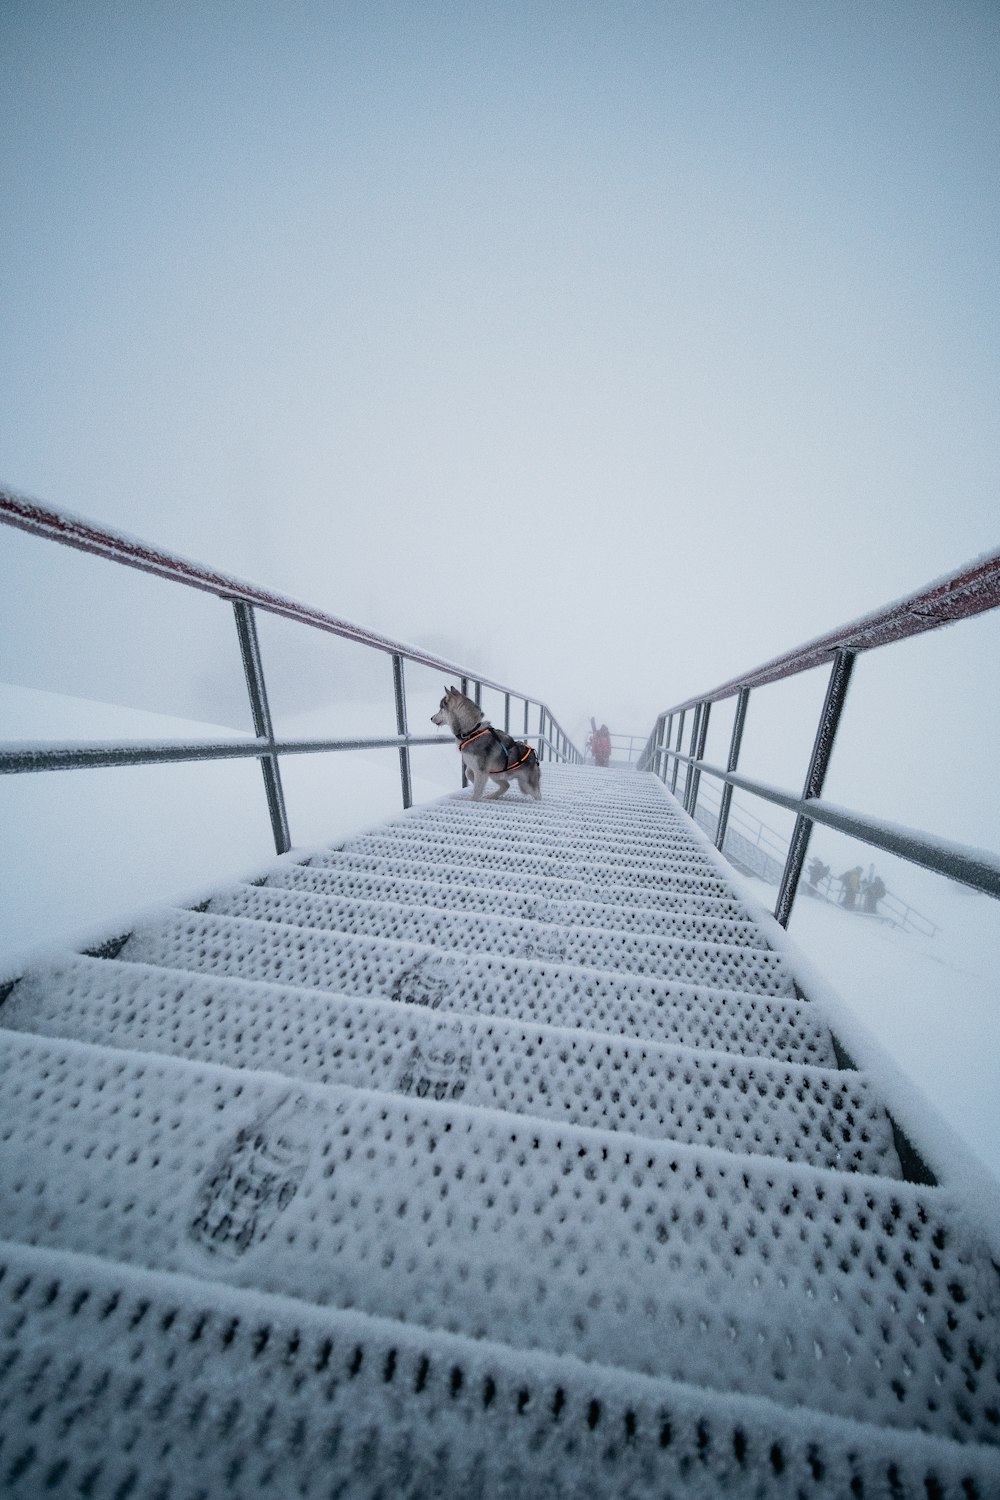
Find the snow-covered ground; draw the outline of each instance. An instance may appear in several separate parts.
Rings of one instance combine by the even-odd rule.
[[[254,761],[236,761],[0,777],[0,824],[4,831],[0,868],[0,979],[46,947],[124,929],[145,908],[194,897],[224,882],[260,871],[275,860],[260,771]],[[941,927],[933,938],[906,933],[802,894],[793,913],[789,934],[842,997],[849,1008],[999,1180],[1000,1168],[1000,903],[893,861],[887,883]],[[283,758],[282,773],[293,841],[300,850],[344,837],[397,813],[401,805],[397,751]],[[0,718],[5,739],[240,737],[234,730],[56,695],[0,686]],[[458,757],[444,744],[413,753],[415,800],[437,798],[459,785]],[[281,726],[286,734],[394,733],[393,724],[371,725],[371,704],[338,705],[336,725],[308,716]],[[409,703],[412,732],[435,732],[427,721],[436,703],[418,694]],[[762,906],[773,907],[774,889],[759,881],[747,881]]]
[[[145,908],[181,900],[267,867],[275,858],[261,772],[255,759],[0,776],[0,978],[34,955],[59,942],[79,942],[125,927]],[[400,812],[402,804],[397,750],[283,757],[281,773],[293,845],[300,850],[345,837]],[[231,728],[0,684],[0,721],[3,740],[96,740],[237,739],[245,737]],[[287,736],[394,734],[395,722],[372,722],[372,704],[339,704],[335,723],[312,714],[280,726]],[[414,800],[428,801],[460,786],[460,771],[454,750],[444,745],[414,749],[411,759]],[[436,733],[428,718],[436,705],[416,696],[409,703],[412,733]]]
[[[920,897],[921,910],[930,911],[941,928],[933,938],[902,931],[803,895],[797,902],[788,931],[863,1023],[983,1162],[1000,1177],[1000,902],[945,880],[935,880],[936,892]],[[914,873],[914,885],[924,885],[933,878]]]

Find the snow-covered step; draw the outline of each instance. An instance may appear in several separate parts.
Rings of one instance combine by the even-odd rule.
[[[361,934],[429,945],[454,951],[531,958],[614,970],[619,973],[671,978],[681,982],[756,993],[794,995],[794,981],[781,957],[758,942],[757,946],[727,944],[571,928],[527,919],[444,910],[383,901],[348,900],[268,887],[237,885],[209,899],[209,912],[275,922],[322,932]]]
[[[554,833],[527,835],[517,830],[477,829],[471,837],[440,829],[411,824],[405,821],[388,825],[345,842],[343,847],[349,851],[374,847],[397,846],[403,851],[412,848],[416,858],[441,858],[460,851],[485,861],[512,855],[528,858],[551,856]],[[657,840],[642,842],[629,840],[614,845],[563,833],[558,840],[560,860],[579,864],[616,867],[625,871],[664,871],[718,877],[719,871],[703,849],[685,844],[678,846]]]
[[[517,847],[484,850],[472,844],[444,839],[429,841],[396,838],[388,831],[363,837],[344,846],[344,853],[373,859],[373,869],[395,865],[426,873],[435,879],[438,866],[450,865],[502,875],[544,876],[574,882],[593,897],[612,885],[627,888],[635,895],[655,890],[731,897],[731,887],[707,860],[681,866],[667,865],[643,859],[622,857],[609,861],[582,856],[534,853]],[[315,856],[314,863],[320,867],[333,860],[340,851]],[[554,839],[549,848],[557,847]]]
[[[576,805],[556,804],[550,798],[537,803],[531,799],[507,797],[498,801],[487,798],[477,803],[472,800],[470,792],[466,791],[445,798],[436,803],[412,808],[402,816],[408,821],[431,822],[441,817],[451,826],[464,827],[483,825],[495,827],[550,828],[557,823],[568,830],[617,838],[625,837],[633,827],[646,832],[656,829],[667,836],[679,839],[696,837],[678,804],[660,799],[656,802],[632,809],[605,806],[602,802],[590,801]]]
[[[122,959],[176,969],[249,978],[345,994],[378,995],[430,1008],[601,1031],[676,1044],[824,1066],[837,1066],[831,1035],[813,1006],[784,996],[737,993],[560,964],[447,952],[426,945],[327,933],[249,919],[198,912],[179,912],[137,930],[120,950]]]
[[[446,861],[417,861],[411,857],[332,850],[314,854],[300,867],[319,872],[350,872],[422,880],[472,891],[487,890],[519,891],[542,898],[575,901],[606,901],[610,905],[635,904],[677,913],[698,913],[745,916],[745,907],[724,882],[713,878],[676,876],[671,883],[655,884],[651,881],[625,883],[624,874],[603,867],[597,880],[592,866],[574,867],[569,875],[548,874],[542,861],[505,860],[502,865],[465,855],[461,849]]]
[[[439,1102],[452,1101],[730,1150],[780,1156],[845,1170],[901,1174],[888,1119],[861,1075],[623,1040],[606,1034],[533,1025],[494,1018],[459,1017],[403,1003],[343,997],[79,956],[30,973],[18,984],[1,1013],[4,1026],[43,1035],[264,1071],[317,1083],[379,1089]]]
[[[946,1191],[535,1120],[333,1087],[7,1032],[0,1039],[0,1180],[9,1239],[218,1282],[620,1368],[629,1371],[958,1440],[995,1443],[1000,1289],[988,1246],[966,1227]]]
[[[987,1500],[1000,1491],[1000,1455],[992,1448],[785,1407],[759,1398],[727,1395],[579,1361],[467,1338],[194,1279],[0,1242],[0,1400],[8,1436],[2,1454],[6,1492],[15,1500],[53,1494],[104,1500],[253,1495],[261,1500],[373,1500],[376,1496],[570,1500],[599,1496],[660,1500],[666,1495],[756,1500],[765,1495],[933,1496],[940,1500]]]
[[[526,847],[550,840],[557,829],[562,847],[592,853],[605,851],[609,857],[618,851],[635,852],[652,849],[656,854],[678,854],[703,857],[704,845],[689,825],[649,818],[628,826],[619,820],[609,821],[604,827],[595,827],[592,819],[568,820],[551,813],[533,815],[516,807],[508,818],[491,806],[483,813],[480,804],[456,801],[435,806],[432,811],[403,817],[384,826],[394,832],[429,834],[458,838],[473,838],[475,842],[508,839]]]
[[[512,887],[498,888],[494,883],[476,886],[382,875],[353,869],[317,868],[304,865],[283,865],[268,875],[265,886],[348,900],[385,901],[457,911],[471,911],[562,925],[567,927],[637,933],[690,940],[757,945],[762,941],[759,927],[739,902],[703,903],[700,909],[674,911],[660,908],[567,899]]]

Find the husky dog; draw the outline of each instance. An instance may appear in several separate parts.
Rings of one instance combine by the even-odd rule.
[[[488,780],[492,777],[499,785],[487,800],[497,800],[509,790],[511,779],[516,781],[522,793],[540,800],[540,768],[536,754],[530,747],[497,730],[486,720],[477,704],[452,686],[447,687],[437,713],[430,719],[435,725],[448,727],[456,738],[465,768],[473,782],[472,799],[481,800]]]

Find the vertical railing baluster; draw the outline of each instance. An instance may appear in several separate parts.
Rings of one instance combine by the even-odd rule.
[[[686,714],[686,710],[682,710],[679,715],[676,742],[674,748],[677,753],[681,748]],[[675,753],[673,760],[672,780],[670,788],[672,795],[676,795],[677,784],[680,762]]]
[[[504,732],[510,734],[510,692],[504,694]]]
[[[692,761],[696,753],[696,747],[702,712],[702,704],[698,703],[695,708],[692,723],[688,751],[689,759],[685,768],[685,779],[682,803],[686,811],[688,810],[693,776],[693,768]]]
[[[749,688],[741,688],[738,694],[727,764],[727,770],[731,773],[737,769],[750,692]],[[716,849],[723,851],[728,822],[733,789],[731,783],[725,782],[722,790],[715,842]]]
[[[397,724],[397,733],[401,736],[408,736],[403,657],[393,653],[392,660],[394,692]],[[401,744],[399,751],[401,786],[403,808],[408,809],[412,804],[412,790],[409,747]]]
[[[468,779],[464,761],[460,756],[461,768],[461,787],[464,789],[468,784]],[[460,681],[460,690],[463,696],[468,697],[469,677],[463,676]]]
[[[712,706],[710,702],[704,702],[700,707],[700,717],[697,730],[697,741],[694,753],[696,761],[701,761],[704,757],[710,713]],[[695,765],[690,768],[692,773],[688,806],[689,817],[695,818],[701,775],[700,769]]]
[[[835,655],[803,792],[803,800],[818,798],[821,794],[848,690],[855,658],[855,652],[841,649]],[[805,860],[813,824],[807,815],[798,814],[793,831],[774,914],[780,926],[787,927]]]
[[[652,770],[662,779],[663,772],[661,751],[668,734],[667,721],[662,714],[657,721],[656,729],[653,746],[653,753],[647,768]],[[630,742],[630,762],[631,760],[631,740]]]
[[[274,748],[274,736],[253,606],[242,600],[234,600],[233,605],[240,648],[251,706],[255,736],[268,742],[271,749],[260,760],[275,846],[278,854],[284,854],[292,847],[277,755]]]

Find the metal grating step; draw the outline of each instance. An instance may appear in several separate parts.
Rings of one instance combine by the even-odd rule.
[[[436,880],[438,867],[447,865],[520,877],[540,876],[576,883],[587,896],[599,896],[608,885],[624,887],[645,900],[646,892],[678,892],[731,898],[731,888],[707,862],[680,867],[659,865],[639,859],[623,859],[613,862],[594,860],[582,854],[570,857],[536,854],[515,847],[504,851],[490,850],[487,856],[477,847],[448,840],[430,843],[372,834],[328,855],[317,855],[312,862],[319,867],[338,863],[341,853],[373,860],[367,868],[393,868],[393,862],[413,873],[416,869]]]
[[[664,819],[647,816],[630,820],[614,819],[601,825],[591,816],[567,817],[554,809],[534,813],[522,805],[506,809],[487,807],[458,800],[437,806],[432,813],[410,814],[384,825],[384,830],[415,836],[475,837],[478,845],[514,838],[522,847],[548,843],[556,829],[562,846],[590,854],[603,852],[612,858],[617,852],[636,853],[650,852],[660,859],[665,851],[702,859],[704,847],[679,817]]]
[[[493,863],[508,860],[552,859],[553,836],[530,837],[516,831],[477,832],[473,842],[447,832],[434,832],[402,822],[349,840],[342,846],[349,852],[376,850],[412,856],[415,860],[444,860],[454,856]],[[642,883],[643,878],[656,877],[654,884],[662,883],[666,874],[714,879],[721,885],[721,876],[702,850],[684,846],[666,849],[629,843],[618,846],[596,845],[591,841],[566,835],[559,839],[558,863],[586,870],[616,869],[626,880]]]
[[[646,975],[670,978],[681,982],[756,993],[794,995],[794,980],[780,956],[764,947],[760,937],[757,946],[724,944],[719,933],[695,943],[649,935],[620,934],[605,930],[593,932],[520,918],[459,912],[380,901],[343,900],[287,890],[240,885],[211,898],[207,908],[212,913],[243,917],[333,933],[354,933],[420,943],[454,951],[498,954],[614,970],[623,975]]]
[[[237,976],[345,994],[378,995],[429,1008],[595,1030],[658,1041],[830,1067],[836,1066],[836,1053],[828,1030],[814,1007],[787,997],[728,992],[533,960],[497,958],[439,950],[427,945],[326,933],[209,913],[179,912],[134,934],[120,951],[125,960],[196,972]]]
[[[349,900],[384,901],[456,911],[471,911],[600,931],[644,933],[657,936],[759,946],[762,941],[760,929],[737,900],[702,903],[701,910],[675,910],[574,900],[531,890],[498,887],[493,883],[477,887],[389,875],[380,875],[353,869],[318,869],[301,865],[287,865],[268,874],[266,886]]]
[[[333,996],[80,956],[25,977],[3,1010],[4,1025],[37,1034],[287,1075],[312,1082],[378,1089],[435,1101],[461,1103],[734,1151],[768,1154],[840,1169],[901,1175],[889,1121],[861,1075],[621,1040],[606,1034],[529,1025],[490,1018],[459,1017],[400,1003]]]
[[[9,1238],[349,1309],[448,1332],[614,1365],[621,1369],[959,1440],[996,1440],[1000,1287],[986,1246],[964,1227],[950,1193],[926,1188],[537,1121],[512,1122],[511,1115],[359,1091],[289,1083],[279,1078],[7,1032],[2,1040],[0,1176]]]
[[[283,861],[259,884],[217,892],[210,910],[170,912],[134,932],[114,959],[68,955],[18,982],[0,1012],[0,1203],[9,1244],[0,1248],[0,1491],[148,1500],[313,1496],[718,1500],[719,1496],[985,1500],[1000,1492],[1000,1253],[957,1189],[902,1182],[895,1133],[866,1074],[840,1068],[822,1008],[805,1000],[707,842],[654,777],[543,766],[543,800],[446,798],[298,866]]]
[[[686,1500],[760,1500],[763,1495],[932,1496],[937,1500],[989,1500],[1000,1488],[1000,1459],[995,1451],[726,1395],[555,1357],[375,1319],[73,1255],[0,1243],[0,1397],[8,1436],[0,1452],[0,1480],[13,1500],[56,1494],[100,1500],[189,1500],[196,1495],[311,1500],[438,1500],[442,1497],[573,1500],[602,1495],[647,1500],[683,1495]]]
[[[373,874],[395,878],[425,880],[470,891],[509,890],[547,899],[590,901],[605,900],[611,905],[638,903],[644,908],[679,913],[720,913],[746,910],[729,888],[714,878],[679,876],[658,886],[649,881],[628,884],[622,872],[602,870],[599,880],[591,867],[574,867],[574,874],[552,875],[539,868],[537,861],[505,861],[503,868],[457,850],[447,861],[420,862],[408,856],[348,852],[336,850],[310,856],[308,868],[318,874],[323,872]]]

